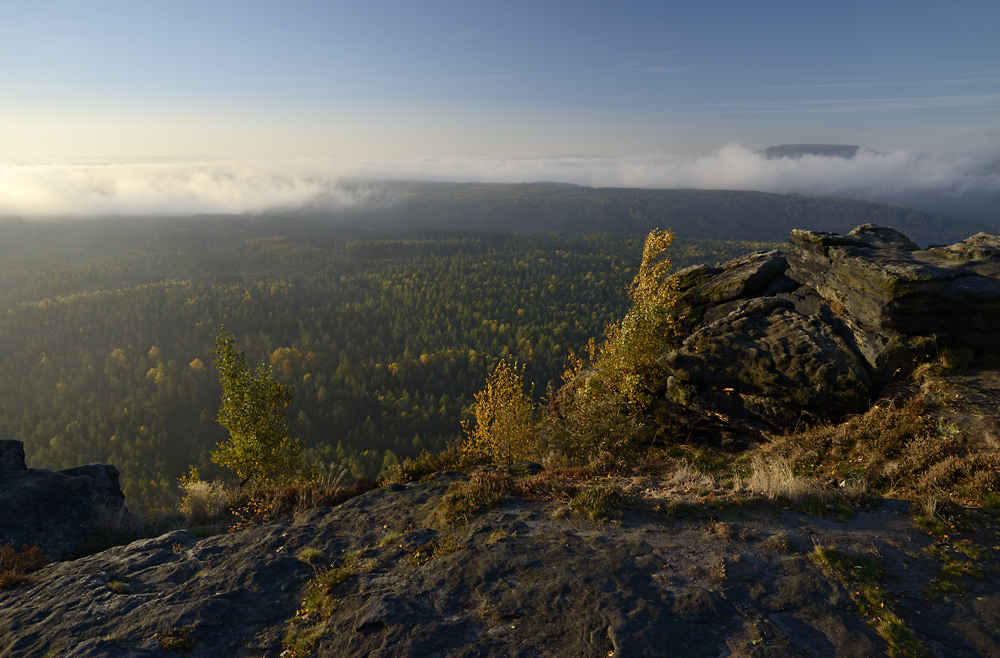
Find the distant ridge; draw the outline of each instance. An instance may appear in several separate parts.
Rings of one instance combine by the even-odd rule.
[[[848,159],[855,157],[862,148],[856,145],[807,144],[787,144],[765,148],[761,152],[765,157],[775,159],[785,157],[796,159],[806,155],[812,155],[830,157],[838,157]]]
[[[655,227],[671,227],[679,238],[784,242],[792,229],[805,225],[815,230],[844,233],[861,224],[872,223],[897,229],[921,245],[954,243],[980,231],[992,232],[996,227],[988,223],[920,211],[905,207],[849,199],[728,190],[691,190],[623,188],[593,188],[564,184],[498,184],[400,182],[379,184],[377,202],[333,209],[309,209],[295,214],[363,229],[386,230],[407,229],[482,230],[532,233],[546,230],[576,235],[599,233],[646,236]]]

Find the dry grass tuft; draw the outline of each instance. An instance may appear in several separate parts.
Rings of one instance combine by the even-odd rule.
[[[92,505],[93,513],[86,523],[87,537],[87,545],[84,550],[88,554],[98,552],[114,546],[127,544],[142,538],[158,535],[159,528],[145,519],[130,513],[124,503],[117,505],[110,505],[95,499]]]
[[[819,481],[830,483],[849,500],[860,501],[872,495],[887,495],[912,499],[939,496],[974,505],[997,505],[1000,499],[1000,455],[989,435],[980,436],[970,435],[954,425],[931,417],[920,399],[915,397],[903,402],[883,402],[874,406],[866,413],[837,426],[816,427],[780,438],[767,448],[768,456],[754,458],[750,475],[740,481],[743,487],[770,497],[802,495],[784,487],[796,486],[793,472],[809,477],[798,482]]]
[[[236,489],[229,493],[229,508],[237,520],[230,531],[237,531],[281,517],[292,516],[316,507],[333,507],[375,488],[376,484],[372,480],[360,479],[350,488],[329,486],[319,481],[261,485],[251,488]]]
[[[623,510],[629,503],[628,496],[617,486],[596,485],[589,487],[574,497],[570,503],[570,509],[588,514],[594,520],[607,520],[621,518]]]
[[[204,524],[222,521],[227,516],[231,500],[231,494],[221,482],[210,482],[198,479],[183,480],[180,485],[183,493],[178,509],[184,516],[188,524]]]
[[[828,492],[817,482],[795,474],[792,462],[784,456],[772,455],[767,458],[757,455],[751,461],[749,474],[738,481],[737,489],[743,490],[772,499],[781,498],[796,503],[808,500],[821,500],[829,497]]]
[[[716,481],[713,476],[706,474],[699,470],[692,464],[689,461],[683,460],[675,467],[667,483],[673,486],[687,488],[696,488],[711,489],[716,486]]]
[[[482,510],[494,507],[509,498],[513,490],[513,480],[505,468],[485,468],[474,473],[468,482],[453,483],[441,499],[437,513],[446,524],[461,524],[466,523]]]

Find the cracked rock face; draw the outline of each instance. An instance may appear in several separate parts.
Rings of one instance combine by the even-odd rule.
[[[1000,236],[980,233],[952,246],[922,249],[897,230],[867,224],[845,235],[797,230],[790,235],[791,249],[752,253],[715,267],[693,266],[676,273],[681,302],[680,312],[694,329],[679,348],[660,359],[666,370],[663,409],[675,422],[713,434],[723,441],[741,428],[768,431],[789,429],[803,420],[840,419],[844,414],[862,412],[888,383],[905,378],[915,366],[942,348],[965,349],[982,354],[995,354],[1000,348]]]

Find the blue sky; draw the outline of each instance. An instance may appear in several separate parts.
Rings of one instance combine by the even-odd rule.
[[[0,0],[0,159],[6,166],[209,161],[275,162],[324,159],[337,162],[338,173],[382,161],[394,175],[417,172],[422,160],[428,176],[455,177],[461,158],[498,163],[479,177],[520,160],[638,159],[706,156],[736,144],[750,152],[774,144],[805,142],[863,144],[879,151],[995,159],[1000,142],[1000,2],[607,2],[383,2],[179,0]]]

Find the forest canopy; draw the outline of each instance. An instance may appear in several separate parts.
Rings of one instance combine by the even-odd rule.
[[[472,420],[474,396],[501,360],[522,365],[526,389],[540,399],[566,368],[569,353],[583,354],[589,341],[622,316],[629,304],[626,292],[638,269],[644,236],[654,227],[672,227],[677,237],[668,254],[675,267],[715,262],[784,241],[791,227],[845,231],[866,221],[896,227],[919,241],[949,242],[989,227],[959,219],[861,201],[730,191],[597,189],[555,184],[513,185],[399,183],[383,186],[384,198],[357,207],[280,216],[223,216],[27,221],[0,218],[0,437],[23,440],[30,466],[59,469],[96,461],[117,464],[127,496],[134,499],[174,490],[177,478],[193,464],[208,478],[226,474],[210,458],[227,433],[215,422],[221,391],[212,356],[216,328],[224,323],[251,365],[269,365],[278,384],[296,389],[288,409],[289,435],[302,443],[302,459],[318,468],[346,467],[356,476],[374,476],[403,458],[462,439],[461,422]],[[565,232],[500,233],[480,229]]]
[[[124,490],[133,499],[174,490],[177,478],[195,464],[207,478],[226,474],[211,462],[211,452],[227,435],[216,422],[221,390],[211,355],[218,325],[224,322],[251,365],[269,364],[277,381],[296,388],[288,413],[291,436],[301,441],[303,460],[349,468],[354,474],[371,476],[424,448],[439,449],[462,436],[461,420],[470,420],[473,396],[499,361],[506,358],[525,365],[525,380],[539,398],[562,373],[570,350],[579,353],[627,308],[626,290],[638,267],[643,242],[639,236],[433,232],[385,233],[356,231],[308,221],[198,218],[186,220],[99,220],[58,223],[0,222],[0,436],[23,440],[30,466],[57,469],[95,462],[114,463],[121,471]],[[678,240],[670,250],[675,266],[718,261],[770,244]]]

